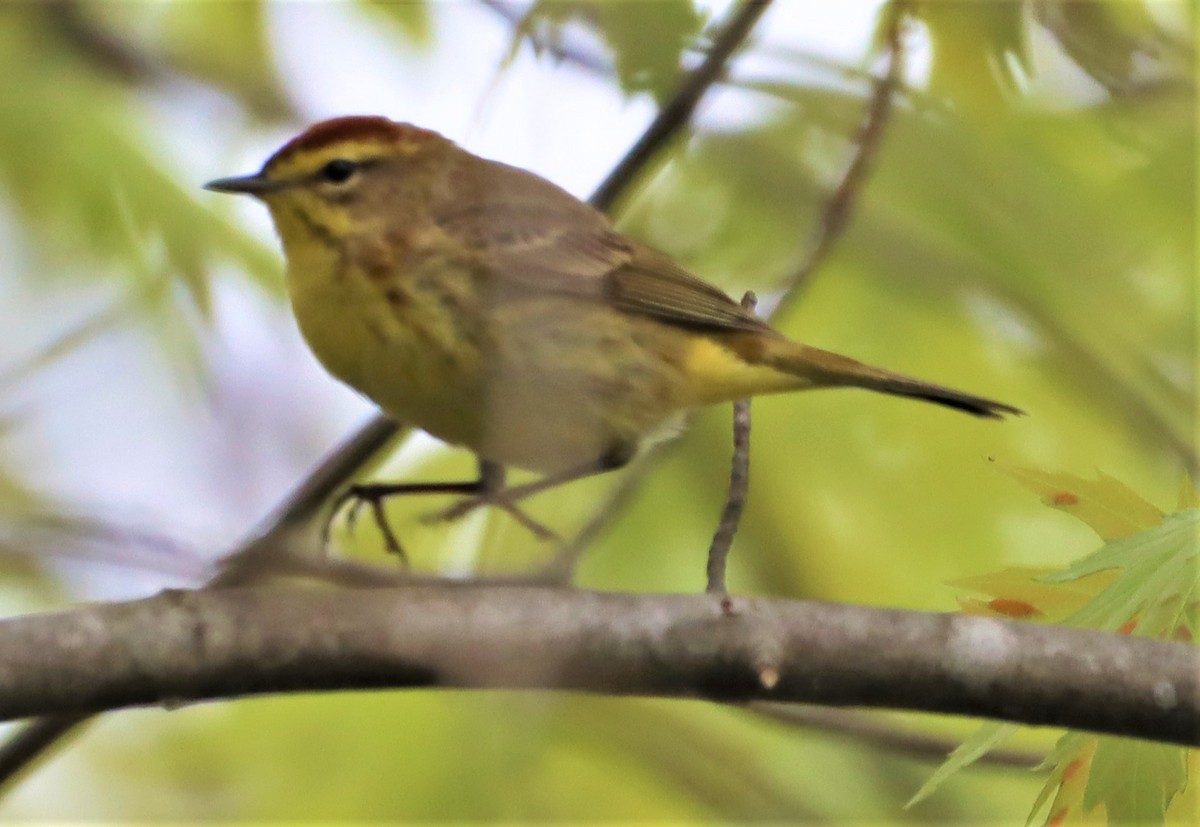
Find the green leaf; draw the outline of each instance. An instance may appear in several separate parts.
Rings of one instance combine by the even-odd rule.
[[[1186,750],[1179,747],[1131,739],[1101,737],[1093,758],[1083,802],[1085,814],[1101,804],[1106,806],[1109,824],[1130,823],[1162,823],[1166,809],[1175,795],[1183,789],[1187,781]]]
[[[704,19],[690,0],[659,0],[641,3],[596,2],[592,0],[538,0],[522,21],[516,32],[516,41],[527,37],[537,48],[542,44],[560,41],[569,24],[580,24],[592,30],[611,50],[621,88],[628,93],[648,91],[662,102],[673,90],[680,75],[684,51],[691,46],[700,32]]]
[[[1162,525],[1132,536],[1115,540],[1060,572],[1039,578],[1046,583],[1064,583],[1104,570],[1119,569],[1122,575],[1094,600],[1063,621],[1067,624],[1088,628],[1119,629],[1139,615],[1152,610],[1169,600],[1177,601],[1180,594],[1189,594],[1196,588],[1200,550],[1196,541],[1197,528],[1200,524],[1200,510],[1194,509],[1168,516]],[[1174,631],[1174,625],[1149,627],[1144,617],[1136,629],[1140,635],[1157,636]],[[1152,615],[1157,625],[1179,616],[1158,612]]]
[[[432,40],[432,28],[429,4],[423,0],[369,0],[368,7],[378,12],[413,44],[421,46],[431,45]]]
[[[1102,472],[1093,480],[1069,474],[1043,471],[1039,469],[1000,462],[995,462],[997,468],[1043,498],[1045,504],[1070,514],[1085,523],[1105,539],[1124,537],[1160,524],[1164,517],[1163,512],[1143,498],[1122,482]]]
[[[1141,0],[1090,0],[1084,3],[1073,0],[1044,0],[1034,5],[1034,13],[1075,63],[1112,93],[1133,92],[1147,75],[1148,63],[1166,60],[1187,60],[1185,44],[1176,41],[1159,25]]]
[[[946,761],[939,766],[905,805],[905,809],[909,809],[935,792],[945,781],[977,760],[1016,732],[1018,727],[1012,724],[986,723],[951,752]]]
[[[1097,597],[1115,578],[1110,571],[1066,583],[1043,583],[1041,578],[1056,571],[1046,567],[1008,567],[993,572],[950,581],[948,585],[984,594],[992,598],[989,602],[969,598],[959,598],[960,605],[969,613],[999,616],[1016,619],[1055,623],[1072,614]]]
[[[1068,582],[1093,573],[1109,569],[1127,569],[1152,559],[1156,567],[1163,564],[1168,558],[1178,554],[1194,556],[1196,552],[1192,542],[1200,516],[1200,509],[1191,509],[1168,516],[1162,524],[1134,535],[1110,541],[1096,552],[1085,557],[1059,572],[1043,576],[1042,582]]]
[[[1185,582],[1178,593],[1166,596],[1144,611],[1137,624],[1136,632],[1143,635],[1179,640],[1195,640],[1199,637],[1197,625],[1198,608],[1195,596],[1200,584],[1194,570],[1185,573]]]
[[[1196,610],[1191,600],[1198,587],[1200,508],[1162,517],[1160,512],[1117,480],[1103,476],[1093,481],[1026,468],[1004,467],[1005,471],[1045,497],[1050,507],[1079,506],[1086,523],[1094,526],[1097,520],[1110,527],[1151,523],[1151,527],[1134,534],[1110,540],[1101,549],[1061,571],[1037,577],[1043,588],[1063,588],[1114,570],[1120,573],[1106,588],[1061,622],[1071,625],[1114,630],[1124,627],[1144,636],[1175,638],[1180,625],[1194,631]],[[1183,750],[1176,748],[1145,753],[1109,747],[1094,754],[1104,760],[1098,765],[1092,762],[1091,735],[1066,733],[1041,768],[1055,767],[1028,815],[1031,824],[1051,796],[1055,796],[1049,817],[1058,823],[1069,814],[1087,814],[1100,802],[1107,804],[1110,821],[1151,818],[1159,821],[1170,800],[1183,786]],[[918,801],[953,773],[977,758],[988,747],[988,739],[997,737],[999,724],[982,729],[935,772],[913,801]],[[1007,571],[965,581],[966,586],[1011,599],[1027,598],[1022,572]],[[1086,770],[1088,796],[1082,797],[1081,777]],[[1119,788],[1110,777],[1127,773]],[[1125,744],[1121,739],[1104,739],[1109,742]],[[1070,502],[1063,503],[1063,494],[1070,494]]]
[[[1095,736],[1079,732],[1068,732],[1061,735],[1051,753],[1034,771],[1052,770],[1034,802],[1026,821],[1027,826],[1032,824],[1040,811],[1053,794],[1055,804],[1060,805],[1059,810],[1079,805],[1081,789],[1077,780],[1070,790],[1065,791],[1063,787],[1076,778],[1085,760],[1089,762]],[[1048,817],[1056,815],[1053,810]]]
[[[932,92],[946,96],[968,110],[977,110],[996,105],[1019,86],[1018,68],[1028,76],[1033,70],[1024,4],[1018,0],[989,0],[989,2],[943,2],[921,3],[915,7],[915,15],[925,24],[933,50],[933,59],[929,82]]]

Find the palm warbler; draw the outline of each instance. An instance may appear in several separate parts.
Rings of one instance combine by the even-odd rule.
[[[476,452],[482,468],[479,481],[362,487],[356,493],[372,499],[396,493],[460,492],[474,495],[457,513],[486,501],[518,513],[515,500],[562,482],[617,467],[631,459],[641,441],[693,407],[761,394],[825,387],[856,387],[924,400],[988,418],[1020,412],[1011,406],[863,364],[847,357],[792,342],[662,253],[617,232],[605,216],[540,176],[468,153],[437,133],[380,117],[344,117],[318,123],[277,151],[256,175],[212,181],[209,190],[252,195],[267,204],[285,250],[290,297],[301,331],[325,368],[393,416]],[[544,473],[542,481],[500,490],[506,464]]]

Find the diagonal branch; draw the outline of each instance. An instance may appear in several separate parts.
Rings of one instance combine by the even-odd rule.
[[[688,75],[672,97],[662,108],[655,119],[627,154],[591,197],[590,202],[599,209],[608,211],[618,196],[629,184],[632,170],[641,170],[680,130],[691,118],[701,98],[723,74],[729,61],[769,6],[772,0],[744,0],[730,21],[718,34],[702,63]]]
[[[722,702],[777,701],[882,707],[986,717],[1200,746],[1200,659],[1191,645],[1084,630],[973,617],[796,601],[691,595],[624,594],[525,586],[483,586],[466,582],[334,592],[309,589],[236,589],[169,592],[140,601],[92,606],[0,621],[0,720],[43,714],[93,713],[121,708],[297,691],[432,687],[568,690],[613,695],[701,698]]]
[[[903,29],[906,11],[904,0],[893,0],[884,11],[883,31],[887,57],[887,69],[881,78],[873,79],[874,89],[857,136],[857,148],[841,179],[826,203],[802,265],[788,280],[785,293],[772,314],[781,314],[798,299],[831,251],[848,224],[855,202],[867,179],[871,164],[881,145],[896,93],[903,81],[906,55]]]

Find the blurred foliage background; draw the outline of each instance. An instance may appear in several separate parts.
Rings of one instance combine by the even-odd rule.
[[[279,142],[322,116],[371,111],[441,130],[471,150],[537,170],[585,197],[633,141],[731,9],[725,1],[594,2],[114,3],[67,0],[0,7],[0,462],[0,595],[9,614],[201,582],[206,563],[253,526],[370,407],[322,375],[298,338],[282,298],[282,264],[263,210],[200,192],[204,180],[253,170]],[[956,608],[949,581],[1012,565],[1060,566],[1096,548],[1099,538],[999,474],[988,458],[1087,477],[1102,470],[1167,511],[1195,466],[1196,117],[1194,7],[1186,2],[914,2],[906,39],[907,71],[846,232],[776,320],[793,338],[1020,405],[1030,416],[1001,426],[898,400],[844,391],[756,402],[750,504],[730,562],[735,591],[936,610]],[[406,692],[273,699],[107,716],[0,802],[4,818],[752,819],[846,821],[1025,817],[1041,780],[1013,769],[975,768],[908,812],[899,808],[929,772],[927,760],[710,704],[487,693]],[[830,193],[848,164],[881,61],[877,2],[777,1],[691,125],[620,200],[621,227],[667,251],[735,296],[754,288],[769,312],[807,256]],[[700,414],[586,556],[578,582],[603,589],[696,591],[728,476],[729,411],[717,408]],[[452,529],[421,524],[421,505],[397,505],[393,517],[420,570],[518,569],[549,554],[502,515],[475,515]],[[620,480],[602,479],[545,495],[532,510],[565,531],[581,524]],[[376,471],[390,475],[449,475],[470,468],[470,459],[415,436]],[[367,524],[335,534],[342,552],[390,566]],[[970,729],[964,721],[890,716],[900,726],[953,736]],[[1053,734],[1030,733],[1016,745],[1045,750]]]

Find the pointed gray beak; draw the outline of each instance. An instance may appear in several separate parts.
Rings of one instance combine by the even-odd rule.
[[[260,173],[248,176],[223,178],[211,181],[204,185],[205,189],[217,192],[236,194],[246,194],[258,197],[277,191],[284,186],[284,182],[269,180]]]

